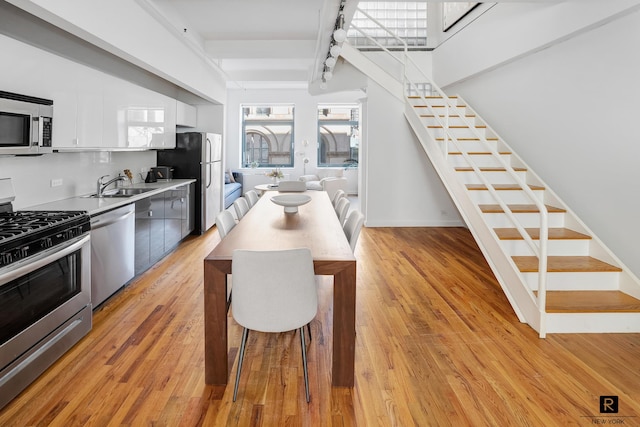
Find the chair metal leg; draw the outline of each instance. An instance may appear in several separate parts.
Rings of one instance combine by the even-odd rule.
[[[241,342],[241,346],[239,356],[237,372],[234,391],[233,399],[234,403],[236,400],[238,388],[239,381],[242,367],[245,348],[249,330],[246,328],[244,328]]]
[[[310,400],[309,387],[308,372],[307,365],[306,350],[304,334],[304,327],[301,327],[300,330],[301,344],[303,364],[305,385],[306,397],[307,404]]]
[[[310,321],[307,325],[308,332],[309,336],[309,341],[313,340],[312,339],[311,328],[310,324],[312,323]]]

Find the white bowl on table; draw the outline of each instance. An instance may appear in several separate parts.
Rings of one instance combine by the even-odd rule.
[[[301,194],[282,194],[271,197],[271,201],[276,204],[284,207],[284,213],[294,213],[298,212],[298,207],[307,203],[311,201],[311,197],[309,195]]]

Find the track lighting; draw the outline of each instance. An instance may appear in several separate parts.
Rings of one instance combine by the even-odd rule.
[[[342,0],[340,4],[339,10],[331,37],[332,38],[326,58],[323,64],[322,81],[320,84],[321,89],[327,89],[327,81],[331,80],[333,76],[332,69],[336,66],[337,58],[341,52],[341,48],[340,44],[346,40],[347,36],[347,32],[344,28],[344,12],[345,0]]]
[[[341,51],[341,46],[336,44],[332,44],[329,51],[330,56],[336,58],[338,57]]]
[[[336,64],[336,58],[329,56],[325,61],[325,65],[330,68],[333,68]]]
[[[333,35],[333,39],[338,43],[341,43],[345,41],[347,36],[347,32],[342,28],[338,28],[334,31]]]

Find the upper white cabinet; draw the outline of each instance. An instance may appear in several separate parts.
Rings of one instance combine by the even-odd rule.
[[[120,79],[97,72],[89,72],[78,77],[75,93],[58,96],[54,103],[54,130],[60,122],[62,127],[54,134],[53,149],[92,150],[127,150],[162,149],[175,147],[176,100]]]
[[[113,76],[4,36],[0,34],[0,50],[6,58],[21,58],[9,67],[0,67],[0,90],[54,100],[54,106],[52,145],[55,150],[135,150],[175,148],[176,100]],[[46,78],[42,78],[42,69],[46,69]]]
[[[197,112],[196,107],[182,102],[180,101],[176,101],[176,125],[186,127],[196,127],[197,123]]]
[[[176,105],[176,101],[168,97],[121,80],[113,80],[105,84],[103,108],[103,146],[107,148],[120,149],[162,149],[175,147]]]

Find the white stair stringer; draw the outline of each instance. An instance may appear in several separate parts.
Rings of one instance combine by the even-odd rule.
[[[430,134],[414,108],[409,102],[405,104],[405,115],[443,183],[477,243],[520,321],[528,323],[532,328],[539,332],[541,331],[541,315],[538,309],[533,295],[524,285],[512,286],[516,283],[521,283],[521,278],[518,271],[511,258],[504,253],[493,235],[493,231],[483,219],[482,214],[469,196],[468,191],[464,185],[457,179],[455,170],[448,162],[441,148]]]
[[[357,49],[353,47],[347,42],[343,43],[340,55],[352,65],[370,78],[375,81],[388,91],[399,99],[404,101],[404,94],[403,85],[395,78],[380,67],[365,55]]]
[[[500,241],[493,229],[499,227],[509,227],[509,219],[495,219],[496,215],[481,213],[478,204],[493,203],[491,195],[467,189],[466,184],[478,182],[471,171],[460,171],[461,166],[466,166],[466,161],[460,156],[444,155],[444,140],[441,129],[433,125],[433,119],[424,119],[411,102],[407,102],[405,109],[406,117],[490,266],[520,321],[527,323],[543,337],[548,333],[640,332],[640,312],[595,312],[555,313],[539,309],[536,296],[538,273],[521,273],[511,256],[526,255],[528,249],[524,241]],[[573,255],[590,256],[622,268],[622,272],[566,273],[548,273],[547,291],[596,291],[617,290],[640,299],[640,282],[587,228],[503,141],[499,139],[489,126],[483,124],[480,133],[495,150],[501,153],[509,166],[521,168],[527,172],[516,172],[520,177],[524,173],[526,183],[545,188],[534,192],[541,202],[566,209],[559,220],[558,214],[549,214],[549,227],[566,227],[590,235],[591,239],[586,242],[549,241],[549,256],[560,255]],[[479,150],[473,138],[456,128],[455,136],[460,139],[459,144],[474,144],[464,146],[470,150]],[[492,185],[508,182],[501,172],[483,172]],[[472,116],[474,123],[478,124],[479,118],[459,97],[457,101],[465,106],[456,108],[460,114]],[[501,192],[505,203],[526,203],[526,197],[514,198],[510,191]],[[489,156],[478,156],[478,165],[494,167],[498,165],[489,160]],[[530,220],[524,215],[522,227],[537,227],[536,214]],[[450,152],[456,149],[446,148]]]

